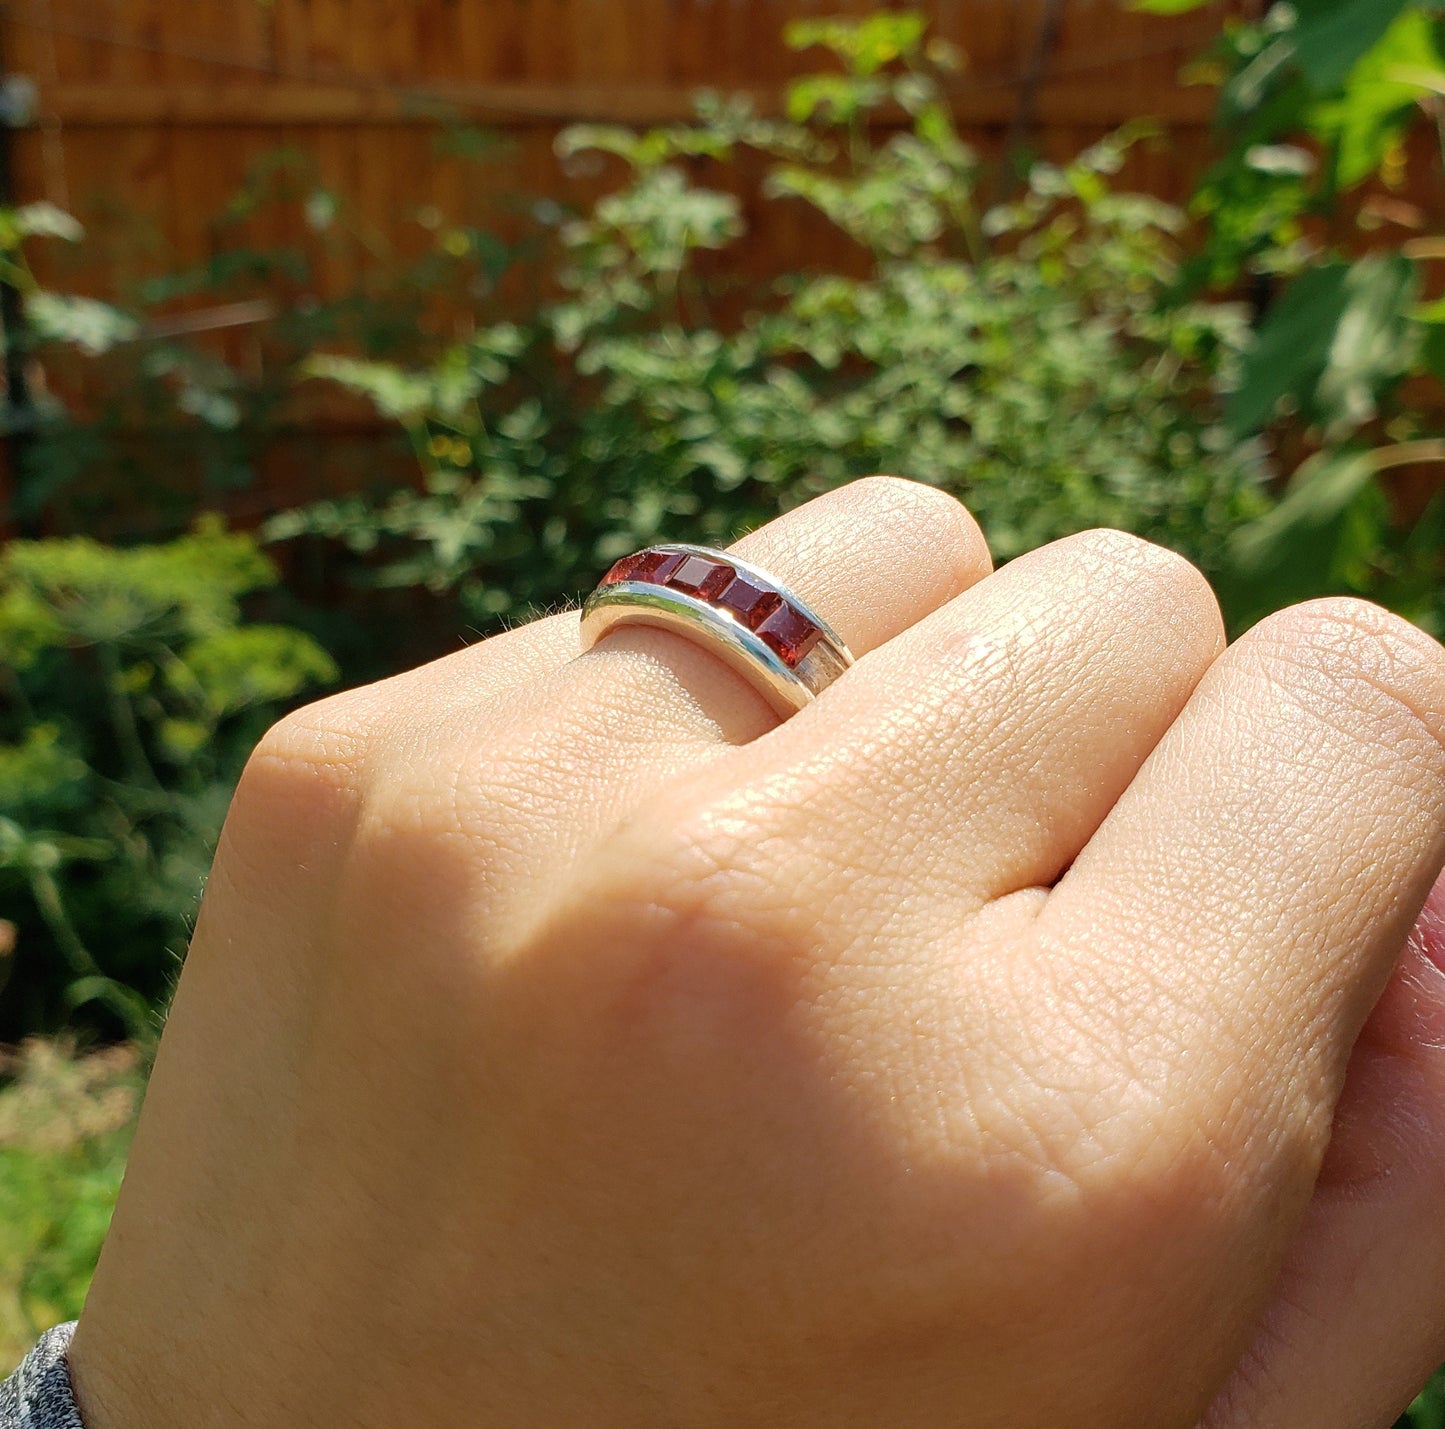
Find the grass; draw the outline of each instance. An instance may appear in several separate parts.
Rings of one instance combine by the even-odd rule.
[[[41,1330],[79,1314],[120,1183],[143,1084],[141,1058],[133,1048],[122,1046],[80,1057],[64,1044],[34,1040],[0,1059],[4,1086],[0,1093],[0,1375],[18,1361]]]
[[[35,1040],[0,1058],[0,1271],[0,1377],[16,1364],[42,1329],[79,1313],[118,1190],[144,1082],[143,1060],[135,1049],[123,1046],[79,1057],[65,1044]],[[1398,1423],[1397,1429],[1445,1429],[1445,1374],[1443,1370]]]

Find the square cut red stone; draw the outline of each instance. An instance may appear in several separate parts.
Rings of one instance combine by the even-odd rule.
[[[791,667],[796,667],[822,637],[822,632],[802,614],[789,605],[782,603],[756,630],[760,638]]]
[[[741,623],[753,631],[782,604],[782,597],[775,592],[760,588],[744,577],[738,576],[717,599],[717,604],[735,615]]]
[[[707,601],[715,600],[733,581],[735,572],[731,566],[713,561],[701,556],[689,555],[680,563],[667,580],[668,586]]]
[[[617,562],[602,580],[601,585],[611,585],[627,581],[663,583],[685,558],[682,554],[651,550],[645,550],[625,557]]]
[[[668,553],[658,553],[660,557],[659,564],[644,577],[648,582],[660,585],[669,584],[672,576],[688,558],[684,553],[670,552]]]
[[[655,568],[660,563],[661,553],[644,551],[629,555],[616,562],[603,579],[601,585],[611,585],[634,579],[644,578],[645,572]]]

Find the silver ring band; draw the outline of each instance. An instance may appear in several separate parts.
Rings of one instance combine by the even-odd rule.
[[[838,633],[807,604],[760,568],[731,554],[696,545],[666,544],[647,548],[616,563],[584,603],[581,626],[584,652],[618,625],[640,624],[669,630],[689,638],[721,658],[754,686],[783,718],[805,707],[855,661]]]

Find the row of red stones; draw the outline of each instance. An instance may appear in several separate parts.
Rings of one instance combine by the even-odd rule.
[[[723,610],[760,637],[790,668],[796,667],[822,637],[822,630],[775,591],[764,589],[726,563],[684,553],[647,550],[620,560],[603,579],[604,586],[630,581],[654,584],[691,595]]]

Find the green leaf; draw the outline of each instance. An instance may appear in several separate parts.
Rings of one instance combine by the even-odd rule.
[[[202,635],[236,621],[238,596],[275,584],[278,572],[247,534],[228,532],[204,517],[192,534],[167,543],[115,549],[83,537],[12,542],[0,552],[0,643],[14,639],[22,654],[34,654],[36,647],[56,649]]]
[[[43,291],[30,294],[26,300],[26,316],[37,340],[68,343],[93,356],[101,355],[120,343],[132,340],[140,333],[140,323],[111,305],[92,299]]]
[[[1424,318],[1417,314],[1417,319],[1425,323],[1425,330],[1421,340],[1419,355],[1425,369],[1443,383],[1445,383],[1445,315],[1438,319]]]
[[[1418,351],[1419,332],[1411,318],[1418,298],[1419,276],[1414,263],[1398,254],[1370,256],[1353,265],[1346,279],[1347,303],[1331,344],[1328,360],[1319,382],[1316,397],[1317,408],[1329,428],[1337,432],[1353,430],[1375,416],[1381,396],[1410,369]]]
[[[1176,15],[1202,8],[1211,0],[1129,0],[1129,8],[1141,12],[1165,15]]]
[[[1395,20],[1415,0],[1297,0],[1298,18],[1294,34],[1296,60],[1317,94],[1329,94],[1339,89],[1356,64],[1385,34]]]
[[[19,817],[33,809],[50,809],[73,806],[83,801],[89,770],[78,754],[64,742],[56,724],[35,724],[25,731],[18,744],[0,743],[0,810]]]
[[[258,705],[283,701],[314,684],[329,684],[338,678],[339,671],[330,656],[305,633],[286,626],[251,624],[215,632],[191,644],[179,654],[190,681],[204,691],[209,706],[217,717]],[[171,731],[182,743],[186,737],[184,729]]]
[[[1430,1383],[1411,1405],[1409,1411],[1411,1429],[1445,1429],[1445,1369],[1441,1369],[1432,1379]]]
[[[1254,145],[1245,151],[1244,162],[1249,168],[1266,175],[1304,177],[1314,172],[1317,162],[1312,154],[1296,145],[1276,144],[1272,145]]]
[[[786,110],[788,118],[798,124],[817,118],[840,124],[849,124],[862,112],[879,104],[886,95],[886,88],[880,82],[833,74],[820,74],[800,78],[787,89]]]
[[[1329,359],[1331,344],[1349,301],[1346,282],[1350,269],[1344,262],[1331,262],[1309,270],[1296,280],[1270,310],[1245,360],[1240,381],[1226,408],[1226,424],[1237,438],[1258,430],[1270,421],[1280,400],[1289,395],[1301,401],[1313,390]]]
[[[369,399],[381,414],[402,422],[419,420],[433,406],[435,387],[426,375],[407,371],[395,364],[317,353],[307,358],[300,366],[301,376],[331,381]]]
[[[56,237],[68,242],[79,242],[84,236],[84,230],[80,222],[67,212],[47,201],[37,201],[22,206],[14,210],[12,215],[15,231],[20,237],[39,236]]]
[[[874,75],[890,63],[917,55],[928,23],[921,14],[911,11],[881,11],[860,20],[825,19],[792,21],[784,30],[784,40],[790,49],[803,50],[816,45],[831,50],[852,74],[864,77]]]
[[[1281,399],[1291,397],[1308,417],[1320,421],[1334,436],[1356,429],[1375,415],[1380,397],[1409,369],[1417,354],[1420,335],[1413,320],[1419,281],[1415,265],[1400,255],[1372,255],[1354,264],[1326,263],[1301,275],[1271,309],[1244,364],[1240,385],[1227,406],[1227,422],[1237,437],[1257,430],[1270,422]]]
[[[304,206],[305,219],[308,227],[314,232],[322,232],[332,228],[337,218],[341,204],[339,196],[333,191],[317,188],[307,195]]]
[[[1234,132],[1240,124],[1253,119],[1268,105],[1279,113],[1267,113],[1267,122],[1255,125],[1265,134],[1274,135],[1289,127],[1295,112],[1306,96],[1295,92],[1303,88],[1294,78],[1295,45],[1292,35],[1286,33],[1259,50],[1222,88],[1216,123]]]
[[[1336,148],[1336,185],[1341,188],[1353,187],[1373,174],[1410,123],[1417,100],[1431,88],[1431,79],[1445,68],[1434,24],[1423,10],[1411,8],[1400,14],[1380,41],[1354,67],[1340,96],[1316,107],[1312,119],[1321,131],[1334,140]]]
[[[1290,603],[1322,594],[1347,592],[1360,584],[1358,567],[1380,544],[1388,517],[1387,503],[1373,479],[1374,468],[1369,451],[1324,452],[1306,462],[1296,473],[1281,501],[1262,517],[1236,529],[1228,540],[1226,568],[1220,579],[1221,596],[1235,617],[1248,621]]]

